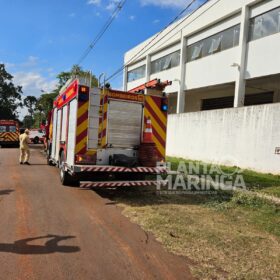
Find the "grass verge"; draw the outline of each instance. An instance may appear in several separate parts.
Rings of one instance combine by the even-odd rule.
[[[241,174],[243,177],[246,184],[246,187],[248,190],[265,192],[265,193],[279,197],[280,197],[280,176],[278,175],[260,173],[250,170],[245,169],[241,169],[235,166],[234,167],[224,166],[221,165],[217,168],[226,174],[233,174],[233,182],[237,174]],[[187,171],[191,170],[192,175],[210,175],[214,177],[217,173],[215,171],[210,174],[209,173],[211,166],[211,165],[204,163],[200,161],[196,161],[177,158],[169,157],[168,156],[167,161],[171,163],[172,170],[177,170],[180,162],[183,162],[186,166]],[[206,170],[207,174],[203,168],[205,165],[209,168]],[[193,168],[190,166],[197,167],[199,168]]]
[[[219,194],[210,197],[191,195],[177,196],[179,195],[160,196],[151,190],[141,191],[137,190],[115,191],[110,198],[116,201],[123,209],[124,214],[147,231],[152,232],[168,251],[187,257],[189,265],[194,276],[199,279],[276,279],[279,272],[280,252],[280,209],[257,198],[246,197],[242,194],[223,195]]]
[[[105,190],[103,194],[116,202],[123,208],[123,213],[134,222],[140,225],[147,231],[152,232],[168,251],[187,257],[187,262],[194,276],[199,279],[279,279],[280,247],[280,207],[257,197],[250,196],[245,193],[220,192],[210,195],[157,195],[153,188],[139,189],[135,188],[110,192]],[[275,195],[279,195],[280,177],[267,174],[261,174],[244,169],[243,173],[246,186],[250,189]],[[173,168],[179,163],[180,159],[171,159]],[[230,172],[236,169],[223,166],[223,170]]]

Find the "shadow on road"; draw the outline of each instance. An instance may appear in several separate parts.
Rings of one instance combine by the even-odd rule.
[[[195,194],[197,193],[183,195],[179,194],[178,195],[172,194],[173,195],[157,194],[155,186],[149,186],[145,187],[121,187],[116,189],[98,188],[93,189],[100,197],[111,200],[105,204],[110,205],[124,203],[131,206],[135,206],[160,205],[165,204],[188,205],[199,205],[213,203],[218,204],[226,202],[231,200],[234,192],[224,192],[220,191],[212,194],[206,195],[201,194],[201,195]]]
[[[79,252],[80,250],[79,246],[74,246],[58,245],[58,241],[59,242],[63,240],[72,239],[76,237],[74,236],[67,236],[49,235],[45,235],[47,236],[42,236],[31,238],[24,239],[15,241],[13,244],[10,244],[0,243],[0,252],[4,252],[11,253],[28,255],[37,254],[41,254],[62,253],[72,253]],[[40,239],[51,239],[47,241],[46,241],[44,245],[35,245],[27,244],[32,241],[38,240]]]
[[[0,190],[0,196],[3,195],[8,195],[13,192],[15,191],[12,189],[7,189],[5,190]]]

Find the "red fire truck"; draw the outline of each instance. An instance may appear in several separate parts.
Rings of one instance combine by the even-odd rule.
[[[19,146],[19,126],[17,121],[13,120],[0,120],[0,146]]]
[[[83,187],[107,187],[130,186],[139,186],[152,184],[156,182],[145,180],[146,175],[165,173],[167,169],[164,164],[165,157],[167,115],[167,99],[163,91],[168,82],[163,83],[156,79],[150,86],[144,85],[128,92],[119,91],[110,89],[90,88],[88,84],[81,79],[76,78],[64,86],[54,102],[54,107],[49,118],[47,152],[47,160],[50,165],[56,165],[60,170],[60,178],[63,185],[79,185]]]

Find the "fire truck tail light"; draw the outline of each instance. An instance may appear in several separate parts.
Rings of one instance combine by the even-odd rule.
[[[88,94],[89,92],[89,87],[85,86],[79,86],[79,93]]]
[[[85,102],[88,101],[89,97],[89,87],[85,86],[79,86],[79,101]]]
[[[85,93],[87,92],[87,88],[83,86],[80,88],[80,92]]]
[[[96,157],[93,155],[76,155],[76,162],[82,163],[86,163],[95,162]]]

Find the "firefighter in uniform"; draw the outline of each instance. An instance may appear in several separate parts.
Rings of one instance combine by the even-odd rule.
[[[28,161],[29,161],[30,156],[30,152],[28,143],[30,142],[29,137],[29,131],[30,130],[26,129],[23,134],[22,133],[19,137],[20,143],[20,160],[19,158],[20,164],[23,164],[30,165]]]

